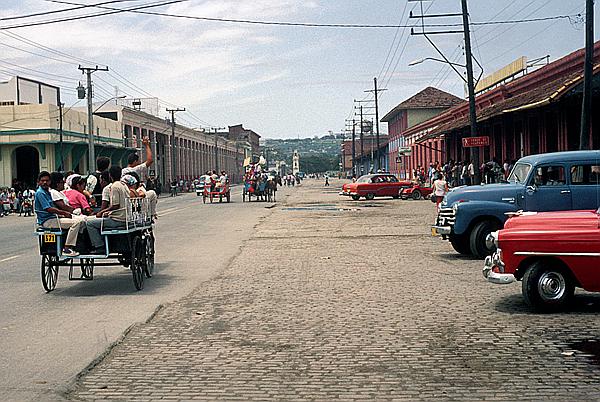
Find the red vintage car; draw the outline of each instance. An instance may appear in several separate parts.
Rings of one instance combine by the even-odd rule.
[[[517,280],[522,281],[522,291],[525,301],[536,310],[553,310],[564,308],[573,297],[575,288],[579,287],[592,292],[600,292],[600,210],[591,210],[537,213],[533,212],[518,212],[506,222],[503,229],[488,236],[488,242],[498,248],[494,254],[486,258],[483,273],[489,282],[500,284],[508,284]]]
[[[417,183],[412,183],[410,187],[403,188],[401,191],[400,196],[403,199],[408,199],[419,200],[427,197],[431,195],[433,191],[433,187],[426,187],[421,185]]]
[[[404,187],[412,186],[412,183],[408,181],[399,181],[396,176],[389,174],[371,174],[362,176],[355,183],[348,183],[343,185],[340,195],[349,196],[354,200],[358,200],[363,197],[370,201],[376,197],[387,197],[400,198],[400,190]]]

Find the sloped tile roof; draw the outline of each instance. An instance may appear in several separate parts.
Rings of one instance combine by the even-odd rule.
[[[465,102],[465,100],[439,89],[432,87],[428,87],[399,104],[384,116],[381,121],[386,122],[390,121],[400,110],[420,109],[426,109],[449,108]]]
[[[583,82],[583,71],[578,71],[565,76],[561,76],[557,77],[551,81],[545,83],[534,89],[503,100],[497,103],[485,108],[477,110],[477,118],[478,122],[482,122],[499,115],[527,109],[531,109],[544,106],[559,100],[575,87]],[[436,127],[426,135],[416,142],[422,142],[427,140],[455,130],[464,128],[469,126],[470,122],[469,116],[465,115]],[[594,66],[594,75],[600,74],[600,63]]]

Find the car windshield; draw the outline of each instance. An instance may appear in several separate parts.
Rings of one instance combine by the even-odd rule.
[[[367,176],[361,176],[357,181],[357,183],[370,183],[371,181],[371,177]]]
[[[511,172],[507,180],[510,182],[521,183],[525,183],[531,169],[531,165],[524,163],[516,163]]]

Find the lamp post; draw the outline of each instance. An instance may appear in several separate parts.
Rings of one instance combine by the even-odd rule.
[[[420,64],[427,60],[439,62],[449,65],[458,73],[458,70],[454,67],[459,67],[467,69],[467,78],[466,78],[459,74],[462,80],[467,84],[469,95],[469,108],[470,130],[470,136],[474,138],[477,134],[476,106],[475,97],[475,84],[473,76],[473,65],[472,60],[474,59],[480,67],[482,71],[478,79],[478,81],[483,73],[483,69],[478,61],[468,52],[467,58],[467,62],[465,65],[445,60],[429,57],[414,61],[408,64],[412,66]],[[476,184],[479,184],[480,179],[479,168],[479,148],[472,147],[470,150],[470,158],[474,168],[474,180]],[[467,42],[467,48],[470,48],[470,36],[467,34],[465,38]]]
[[[427,58],[419,59],[415,60],[409,63],[408,66],[414,66],[422,63],[428,60],[433,61],[440,62],[446,64],[463,68],[466,68],[466,65],[464,65],[457,63],[447,61],[440,59],[429,57],[425,57]]]
[[[89,144],[89,151],[90,153],[89,158],[89,162],[90,166],[88,167],[91,173],[93,166],[95,162],[95,158],[93,133],[94,132],[90,131],[89,138],[90,143]],[[125,95],[118,96],[112,97],[108,99],[99,106],[94,109],[89,116],[89,120],[92,124],[91,129],[93,125],[93,115],[96,115],[96,112],[109,102],[113,100],[125,98]],[[91,111],[91,108],[87,109]]]

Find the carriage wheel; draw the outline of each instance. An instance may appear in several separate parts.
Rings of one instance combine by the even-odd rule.
[[[145,249],[142,240],[140,236],[135,236],[132,241],[131,252],[131,264],[130,268],[132,272],[134,285],[137,290],[142,290],[144,283],[144,263]]]
[[[155,256],[154,244],[155,240],[152,232],[150,231],[146,236],[144,242],[145,246],[145,262],[146,262],[144,271],[147,278],[151,278],[153,274],[154,264],[154,254]]]
[[[93,278],[94,264],[94,259],[89,258],[91,259],[82,259],[80,260],[81,272],[81,278],[83,279],[87,279],[92,280]]]
[[[58,277],[58,256],[54,255],[42,255],[41,268],[41,274],[42,284],[46,292],[50,292],[55,289]]]

